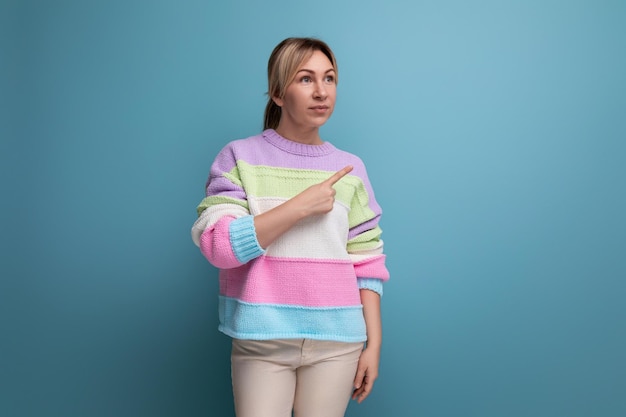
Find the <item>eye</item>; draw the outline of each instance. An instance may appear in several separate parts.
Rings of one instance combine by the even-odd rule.
[[[335,77],[331,75],[327,75],[325,78],[325,82],[330,83],[334,83],[335,79]]]
[[[304,76],[299,80],[303,83],[310,83],[312,81],[311,77],[307,75],[308,76]]]

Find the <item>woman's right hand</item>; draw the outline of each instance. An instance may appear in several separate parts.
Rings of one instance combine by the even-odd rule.
[[[324,214],[330,212],[333,207],[335,199],[336,191],[333,187],[339,180],[352,171],[353,166],[346,166],[326,180],[322,182],[309,187],[291,199],[291,203],[297,210],[301,210],[301,214],[305,217],[320,214]]]

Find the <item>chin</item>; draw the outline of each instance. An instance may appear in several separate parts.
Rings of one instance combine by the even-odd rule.
[[[322,118],[324,119],[317,119],[312,123],[318,127],[319,127],[323,126],[330,118],[330,116],[326,117]]]

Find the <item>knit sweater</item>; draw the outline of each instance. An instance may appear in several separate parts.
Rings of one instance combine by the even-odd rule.
[[[389,277],[385,262],[379,222],[382,211],[376,200],[363,163],[357,156],[338,149],[328,142],[318,145],[307,145],[285,139],[270,128],[259,135],[230,142],[219,152],[212,165],[206,187],[206,196],[197,207],[198,217],[192,228],[192,239],[210,263],[219,269],[219,330],[234,338],[264,340],[284,338],[306,338],[347,342],[358,342],[367,340],[359,289],[368,289],[382,294],[382,285]],[[347,165],[353,165],[353,170],[334,185],[336,193],[333,209],[329,213],[312,216],[300,221],[266,248],[261,248],[256,238],[253,217],[283,203],[312,185],[322,182]]]

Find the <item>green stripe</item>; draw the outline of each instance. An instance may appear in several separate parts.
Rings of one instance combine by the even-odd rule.
[[[248,210],[247,201],[232,198],[223,196],[210,196],[204,198],[197,207],[197,211],[198,217],[205,210],[209,207],[214,205],[221,204],[234,204],[242,207]]]
[[[375,248],[379,246],[380,238],[382,231],[379,226],[372,229],[360,234],[352,239],[349,240],[347,244],[347,248],[349,252],[364,250],[370,250]]]
[[[369,208],[369,197],[362,181],[357,176],[358,183],[353,190],[354,197],[351,204],[349,218],[349,227],[351,228],[375,218],[375,213]]]
[[[223,177],[231,181],[231,182],[239,187],[243,187],[238,167],[236,164],[231,171],[223,174]]]

